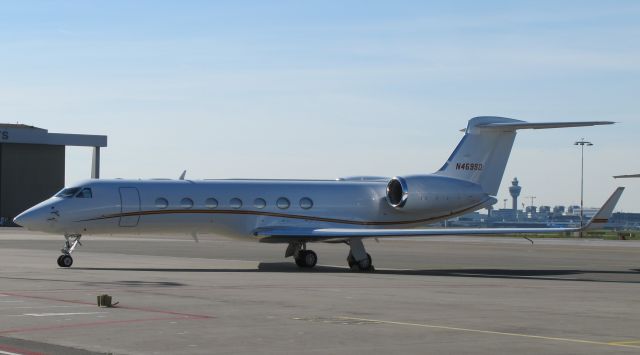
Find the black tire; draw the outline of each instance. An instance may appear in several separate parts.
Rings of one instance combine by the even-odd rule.
[[[365,259],[359,262],[356,262],[354,258],[353,258],[351,254],[349,254],[348,262],[349,262],[350,269],[355,272],[372,272],[376,270],[372,264],[372,260],[371,256],[367,252],[367,259]]]
[[[371,268],[372,264],[372,259],[371,255],[367,253],[367,259],[363,260],[362,261],[358,263],[361,269],[367,269]]]
[[[355,271],[367,271],[373,268],[372,263],[372,259],[371,255],[367,252],[367,259],[366,261],[364,260],[360,262],[357,262],[354,257],[350,252],[347,258],[347,261],[350,268]]]
[[[73,258],[69,255],[62,255],[60,258],[60,266],[66,268],[68,268],[72,266],[73,262]]]
[[[296,265],[301,268],[311,268],[315,266],[317,262],[317,254],[314,252],[310,250],[302,250],[304,251],[300,251],[297,258],[295,258]]]
[[[350,251],[350,253],[348,255],[347,260],[349,268],[353,269],[354,265],[356,265],[356,262],[353,256]]]
[[[57,264],[59,267],[63,267],[62,261],[61,260],[64,255],[60,255],[57,259]]]
[[[304,257],[304,261],[305,267],[309,268],[313,268],[317,263],[318,258],[316,253],[315,252],[311,250],[307,250],[304,254],[303,259]]]

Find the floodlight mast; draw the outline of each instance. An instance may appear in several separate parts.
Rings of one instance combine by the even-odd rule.
[[[574,145],[581,147],[581,185],[580,208],[580,227],[582,228],[584,224],[584,203],[583,199],[584,193],[584,146],[591,146],[595,145],[591,142],[587,141],[583,138],[578,141],[574,142]],[[580,231],[580,237],[582,237],[582,231]]]

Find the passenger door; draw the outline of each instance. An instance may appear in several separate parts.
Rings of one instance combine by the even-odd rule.
[[[138,214],[127,216],[128,213],[140,212],[141,208],[141,204],[139,192],[137,188],[127,187],[123,187],[119,189],[120,193],[121,203],[121,211],[123,215],[120,219],[119,225],[122,227],[137,227],[140,217]]]

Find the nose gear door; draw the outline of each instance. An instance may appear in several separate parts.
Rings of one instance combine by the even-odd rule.
[[[122,216],[120,217],[119,226],[124,227],[137,227],[140,217],[136,212],[140,212],[141,208],[141,204],[139,192],[137,188],[127,187],[123,187],[119,189],[121,200],[121,208]]]

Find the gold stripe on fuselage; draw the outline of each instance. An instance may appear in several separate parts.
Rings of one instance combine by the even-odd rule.
[[[242,210],[209,210],[197,209],[140,211],[112,214],[94,218],[78,221],[83,222],[110,219],[124,217],[146,216],[153,215],[186,214],[221,214],[266,216],[270,217],[283,218],[298,219],[321,222],[345,224],[369,226],[378,226],[401,225],[415,224],[435,221],[477,209],[484,202],[463,210],[453,212],[447,215],[414,220],[402,221],[359,221],[331,218],[279,213],[262,211]]]

